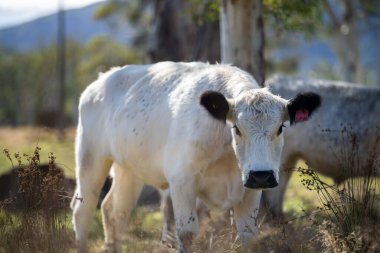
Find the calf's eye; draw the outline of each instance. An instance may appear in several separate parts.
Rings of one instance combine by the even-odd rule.
[[[282,131],[283,131],[283,127],[285,127],[283,123],[278,130],[277,134],[278,136],[281,135]]]
[[[232,127],[237,135],[240,136],[241,136],[241,133],[239,129],[236,125],[232,125],[234,126]]]

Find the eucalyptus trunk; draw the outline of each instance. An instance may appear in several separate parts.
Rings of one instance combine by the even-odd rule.
[[[265,79],[265,72],[264,49],[265,40],[263,18],[263,7],[262,0],[222,0],[221,6],[220,19],[221,41],[221,57],[223,63],[229,63],[239,67],[251,73],[254,77],[260,86],[263,86]]]
[[[333,5],[329,0],[323,0],[322,2],[325,9],[331,20],[334,33],[337,42],[335,46],[336,53],[342,65],[342,70],[345,80],[349,82],[364,83],[364,71],[362,65],[361,57],[360,53],[359,36],[357,29],[359,15],[354,3],[350,0],[346,0],[342,1],[343,6],[343,10],[341,14],[334,10]]]

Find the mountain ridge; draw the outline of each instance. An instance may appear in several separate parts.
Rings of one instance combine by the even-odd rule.
[[[65,10],[65,24],[66,40],[73,40],[82,44],[86,43],[96,36],[107,36],[123,44],[130,45],[132,42],[135,34],[135,30],[131,25],[124,22],[122,30],[120,28],[112,26],[109,20],[96,20],[94,16],[95,11],[104,3],[99,2],[81,8]],[[19,52],[26,52],[38,48],[45,47],[56,42],[57,34],[58,13],[54,13],[22,24],[0,29],[0,47]]]

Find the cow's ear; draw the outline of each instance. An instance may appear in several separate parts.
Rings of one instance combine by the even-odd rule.
[[[229,110],[230,110],[230,106],[227,100],[224,95],[219,92],[211,91],[205,91],[201,96],[200,100],[200,104],[205,107],[208,112],[215,118],[224,122],[226,121]]]
[[[289,118],[290,122],[291,125],[296,123],[308,120],[312,113],[320,106],[321,102],[321,97],[317,94],[310,92],[306,93],[301,93],[299,94],[294,98],[288,101],[287,108],[289,114]]]

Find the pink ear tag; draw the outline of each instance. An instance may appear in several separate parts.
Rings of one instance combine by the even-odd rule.
[[[297,111],[296,110],[295,121],[296,122],[300,122],[308,120],[309,116],[309,111],[305,109],[301,109]]]

